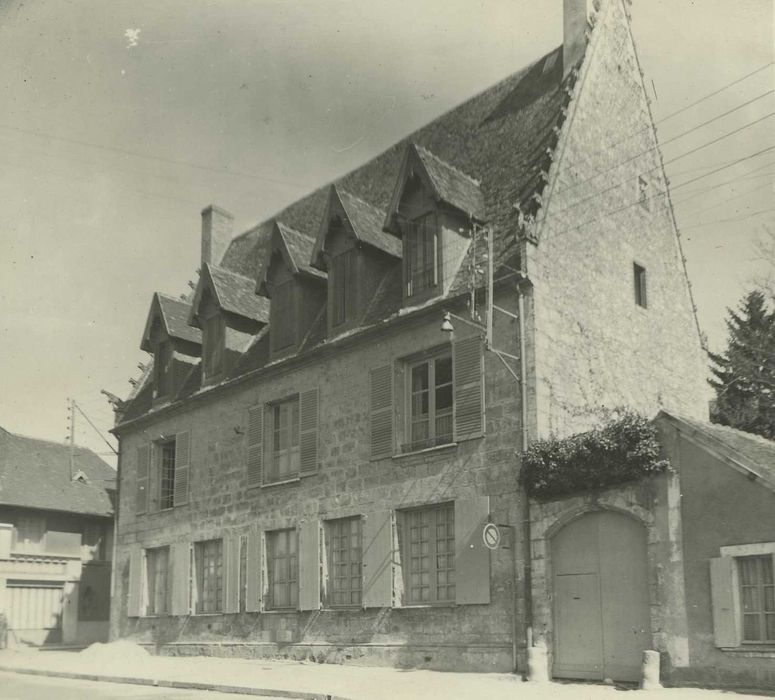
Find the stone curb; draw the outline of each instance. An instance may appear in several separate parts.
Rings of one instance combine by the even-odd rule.
[[[0,665],[0,671],[37,676],[66,678],[68,679],[130,684],[155,687],[211,691],[242,695],[279,698],[287,698],[291,700],[349,700],[351,699],[331,694],[279,689],[259,688],[247,686],[237,686],[214,683],[208,683],[134,677],[116,676],[23,668]]]

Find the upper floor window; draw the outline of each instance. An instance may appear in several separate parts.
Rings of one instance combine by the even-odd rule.
[[[294,303],[296,290],[296,285],[292,279],[275,286],[272,291],[271,306],[271,338],[272,350],[277,351],[291,346],[296,340],[295,334],[296,312]]]
[[[172,508],[174,504],[175,470],[176,456],[176,443],[174,439],[173,440],[161,443],[158,450],[159,460],[159,508],[162,510]]]
[[[740,604],[742,619],[742,642],[775,643],[775,580],[773,576],[773,555],[767,554],[756,556],[746,556],[737,558]]]
[[[224,342],[224,321],[220,314],[216,313],[204,319],[203,326],[203,352],[205,373],[205,378],[210,378],[218,375],[222,371]]]
[[[410,451],[452,442],[453,438],[453,391],[452,358],[449,352],[409,365],[408,407],[410,444],[406,446]]]
[[[633,272],[635,301],[637,305],[647,309],[647,294],[646,273],[646,269],[637,263],[633,263]]]
[[[169,341],[163,341],[156,345],[154,356],[154,382],[157,397],[163,397],[170,394],[172,387],[172,361],[173,355],[171,345]]]
[[[404,235],[404,249],[406,272],[405,280],[407,296],[412,296],[435,286],[439,281],[438,246],[437,242],[438,232],[437,218],[435,212],[431,212],[409,222]]]
[[[332,326],[339,326],[352,318],[356,304],[356,275],[357,251],[352,249],[333,257],[330,268],[332,297]]]
[[[299,400],[298,396],[272,406],[273,444],[271,465],[268,473],[269,481],[279,481],[296,476],[299,472],[300,462],[299,436],[300,422]]]

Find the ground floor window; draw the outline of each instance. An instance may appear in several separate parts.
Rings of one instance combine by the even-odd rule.
[[[740,604],[742,619],[742,638],[744,642],[775,643],[775,582],[773,578],[773,555],[766,554],[757,556],[746,556],[737,558]]]
[[[297,531],[293,529],[284,529],[266,533],[267,589],[266,609],[296,609],[298,605],[298,544]]]
[[[219,539],[195,543],[194,555],[196,574],[196,589],[197,593],[196,608],[196,613],[214,613],[222,611],[222,600],[223,596],[222,585],[222,572],[223,550],[222,540]]]
[[[454,505],[450,503],[436,506],[403,511],[398,514],[399,538],[406,599],[407,604],[422,604],[449,603],[455,601],[455,553],[454,530]]]
[[[329,521],[326,525],[326,538],[328,566],[327,604],[332,607],[345,606],[360,606],[362,591],[362,520],[359,516]]]
[[[170,567],[169,546],[146,550],[147,598],[146,615],[153,615],[168,614],[170,610]]]

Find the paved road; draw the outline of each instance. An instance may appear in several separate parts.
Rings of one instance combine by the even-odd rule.
[[[0,672],[0,700],[110,700],[119,699],[146,700],[234,700],[244,696],[206,691],[169,689],[127,684],[97,682],[33,676],[13,673]],[[282,700],[265,697],[261,700]]]

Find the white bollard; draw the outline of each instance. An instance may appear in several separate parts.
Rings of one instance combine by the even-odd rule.
[[[527,682],[541,683],[549,681],[548,666],[548,657],[546,644],[542,641],[538,641],[532,647],[528,647],[527,652]]]
[[[642,671],[642,676],[641,689],[648,690],[660,689],[663,687],[660,681],[660,656],[659,652],[652,650],[646,650],[643,652]]]

